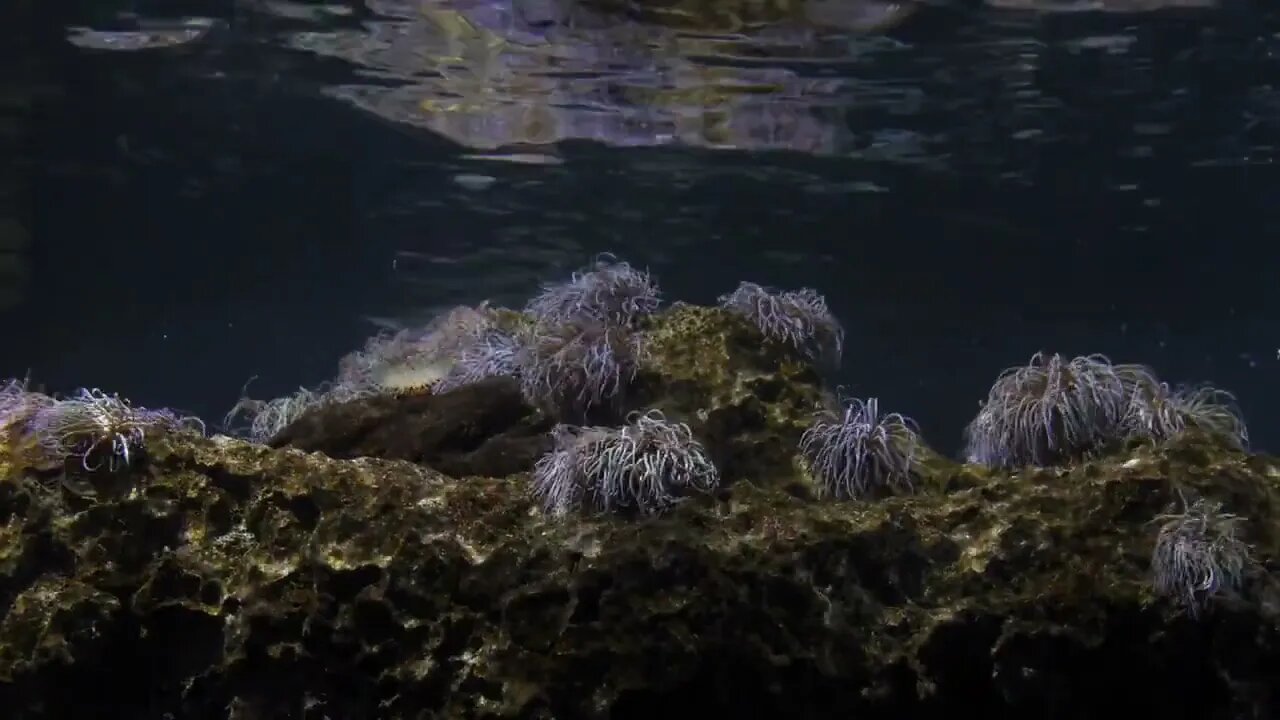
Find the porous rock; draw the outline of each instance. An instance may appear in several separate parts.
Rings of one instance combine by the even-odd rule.
[[[1004,473],[939,463],[929,492],[868,502],[817,502],[748,482],[683,504],[669,515],[643,522],[607,517],[547,519],[532,506],[525,477],[456,480],[405,460],[337,459],[221,438],[156,436],[125,474],[82,476],[74,463],[59,471],[26,468],[12,460],[0,486],[0,704],[8,718],[614,718],[681,716],[811,718],[1098,717],[1122,710],[1140,718],[1274,718],[1280,643],[1277,584],[1269,573],[1280,549],[1276,460],[1236,453],[1198,436],[1160,448],[1143,445],[1073,468]],[[1241,600],[1221,602],[1197,619],[1153,597],[1147,567],[1156,532],[1152,519],[1176,505],[1179,492],[1201,494],[1242,515],[1260,567]]]
[[[768,341],[751,323],[721,308],[678,304],[653,319],[644,331],[647,360],[642,367],[629,401],[634,409],[659,409],[668,419],[688,424],[696,437],[705,445],[728,482],[743,480],[767,484],[786,484],[796,477],[794,453],[801,436],[825,402],[821,376],[788,347]]]
[[[646,360],[625,401],[635,410],[654,409],[691,426],[729,480],[719,494],[692,498],[661,518],[547,517],[531,498],[527,469],[546,442],[547,420],[523,403],[513,380],[497,380],[438,396],[411,393],[318,409],[266,446],[182,433],[152,434],[121,473],[89,472],[76,460],[49,464],[18,436],[0,444],[0,708],[13,720],[95,717],[224,719],[391,718],[573,720],[691,716],[789,718],[939,718],[960,712],[1004,718],[1093,718],[1117,712],[1173,720],[1275,717],[1280,674],[1280,586],[1272,575],[1280,549],[1280,464],[1192,434],[1162,446],[1136,443],[1076,467],[1005,472],[965,466],[929,453],[916,494],[846,502],[817,501],[794,460],[796,443],[824,397],[816,371],[724,309],[677,306],[645,322]],[[1175,512],[1186,497],[1204,497],[1239,515],[1255,561],[1241,597],[1225,596],[1196,618],[1155,595],[1148,568],[1162,513]]]

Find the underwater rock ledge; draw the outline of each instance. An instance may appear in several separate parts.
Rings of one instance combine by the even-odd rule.
[[[1148,572],[1158,517],[1188,490],[1249,512],[1248,534],[1261,567],[1273,568],[1277,547],[1277,461],[1238,453],[1193,432],[1160,447],[1147,444],[1071,468],[1000,472],[950,464],[930,484],[944,490],[863,502],[819,502],[744,482],[640,522],[608,516],[552,519],[537,510],[525,477],[453,479],[408,461],[340,459],[181,432],[155,438],[129,470],[81,483],[48,470],[11,467],[0,485],[0,697],[9,718],[638,718],[660,713],[717,712],[749,717],[950,718],[958,708],[1008,717],[1093,718],[1118,707],[1164,718],[1274,717],[1277,682],[1277,585],[1268,572],[1253,578],[1244,599],[1226,599],[1197,619],[1154,597]]]
[[[974,426],[989,466],[957,463],[930,451],[902,416],[879,414],[874,399],[832,410],[816,360],[839,350],[843,336],[814,293],[776,294],[745,284],[720,309],[679,304],[575,344],[548,333],[557,380],[574,390],[605,352],[640,350],[613,369],[617,390],[591,412],[613,427],[553,425],[551,413],[584,410],[537,384],[547,373],[481,378],[438,393],[421,386],[352,394],[308,406],[265,443],[202,434],[202,424],[166,411],[142,410],[98,389],[54,399],[11,380],[0,397],[0,704],[7,718],[414,719],[631,720],[660,714],[779,718],[953,718],[957,711],[1007,718],[1094,718],[1120,710],[1167,719],[1275,718],[1280,676],[1280,586],[1273,577],[1280,546],[1280,460],[1245,452],[1247,433],[1218,393],[1170,391],[1143,367],[1052,355],[1000,376]],[[611,492],[593,507],[572,486],[583,479]],[[1007,395],[1018,409],[1040,401],[1031,420],[1000,410]],[[1079,435],[1081,417],[1107,432]],[[825,329],[828,342],[795,343]]]

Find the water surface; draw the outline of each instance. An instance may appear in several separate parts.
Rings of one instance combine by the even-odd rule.
[[[7,80],[6,141],[21,159],[2,184],[11,231],[0,232],[12,293],[4,318],[11,332],[0,373],[32,375],[56,391],[89,384],[217,419],[254,375],[254,395],[274,395],[330,377],[337,358],[382,324],[413,321],[460,302],[519,303],[536,288],[607,250],[653,270],[670,298],[709,303],[744,279],[784,287],[811,286],[823,292],[848,329],[848,350],[837,383],[918,419],[932,443],[950,451],[997,371],[1042,349],[1150,363],[1170,381],[1212,381],[1238,393],[1259,445],[1274,448],[1280,438],[1271,407],[1280,399],[1279,318],[1280,138],[1280,18],[1246,4],[1003,1],[975,7],[931,6],[911,12],[823,0],[764,13],[681,13],[639,4],[371,0],[363,5],[272,2],[121,3],[115,8],[38,9],[22,73]]]

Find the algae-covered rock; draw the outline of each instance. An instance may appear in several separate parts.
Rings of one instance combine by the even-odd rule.
[[[922,449],[907,491],[837,501],[806,492],[796,446],[824,399],[820,376],[800,355],[727,310],[679,305],[639,322],[644,361],[621,401],[687,426],[724,476],[716,493],[684,495],[653,517],[543,511],[530,469],[553,419],[527,404],[514,378],[494,378],[439,394],[403,392],[313,407],[266,445],[190,432],[193,426],[97,392],[57,401],[8,382],[0,393],[6,421],[0,437],[0,702],[6,718],[241,718],[646,719],[655,715],[782,718],[935,718],[963,713],[1004,718],[1096,718],[1122,709],[1133,716],[1191,720],[1275,717],[1280,678],[1280,585],[1272,575],[1280,552],[1280,462],[1193,429],[1163,441],[1112,445],[1064,467],[999,469],[963,465]],[[610,476],[626,487],[661,465],[643,450],[643,434],[620,434],[585,466],[613,463]],[[38,442],[32,436],[70,421],[80,441]],[[679,472],[694,454],[686,452],[661,459]],[[111,451],[119,463],[94,462]]]
[[[696,438],[706,444],[725,479],[781,484],[795,480],[794,454],[801,435],[823,403],[822,379],[810,364],[784,346],[769,343],[751,323],[721,308],[678,304],[647,319],[642,330],[643,361],[631,386],[605,414],[623,421],[629,413],[659,410],[671,420],[688,424]],[[338,459],[366,456],[414,461],[453,476],[484,475],[499,477],[530,470],[538,456],[551,448],[547,433],[555,419],[535,409],[521,395],[519,383],[508,377],[498,377],[436,394],[428,392],[400,392],[316,405],[272,438],[268,444],[321,452]]]
[[[1097,717],[1118,707],[1161,718],[1270,717],[1275,712],[1278,586],[1269,573],[1280,550],[1276,460],[1231,452],[1203,437],[1188,436],[1162,448],[1146,445],[1075,467],[1002,473],[949,464],[929,486],[947,489],[867,502],[817,502],[744,482],[650,520],[547,518],[532,505],[526,478],[456,480],[404,460],[344,459],[177,433],[153,438],[125,474],[88,476],[18,469],[0,482],[0,697],[9,718],[634,718],[695,712],[727,717],[935,717],[962,711],[1007,717]],[[1157,517],[1189,494],[1214,498],[1242,517],[1257,565],[1238,599],[1224,598],[1197,618],[1154,596],[1148,573]]]
[[[474,475],[500,477],[530,469],[536,459],[550,448],[550,422],[524,403],[518,383],[510,378],[493,378],[437,395],[421,391],[363,397],[343,403],[326,403],[309,410],[270,440],[273,447],[290,446],[309,451],[321,451],[333,458],[376,457],[418,462],[455,477]]]
[[[633,403],[639,407],[659,409],[671,419],[686,423],[707,446],[725,478],[770,483],[794,477],[793,459],[799,439],[823,404],[822,379],[811,365],[783,346],[769,343],[753,325],[724,309],[680,304],[653,318],[645,332],[648,361],[642,369]]]

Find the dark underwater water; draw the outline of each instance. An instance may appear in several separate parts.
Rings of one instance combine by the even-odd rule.
[[[653,270],[669,299],[709,303],[744,279],[782,287],[811,286],[824,294],[849,333],[843,368],[833,381],[917,419],[933,445],[951,451],[997,372],[1043,350],[1149,363],[1168,381],[1212,382],[1237,394],[1258,448],[1280,448],[1280,282],[1280,15],[1247,3],[1140,13],[929,8],[885,38],[866,38],[784,24],[748,33],[680,33],[609,16],[520,15],[503,4],[415,3],[135,3],[28,8],[35,32],[6,46],[24,60],[7,78],[8,143],[18,159],[3,187],[9,212],[25,230],[29,245],[7,240],[10,293],[0,375],[29,375],[52,391],[101,386],[148,406],[173,406],[217,421],[252,375],[254,396],[274,396],[330,378],[337,360],[386,320],[413,321],[444,307],[487,299],[513,305],[605,250]],[[143,27],[151,35],[103,35]]]

